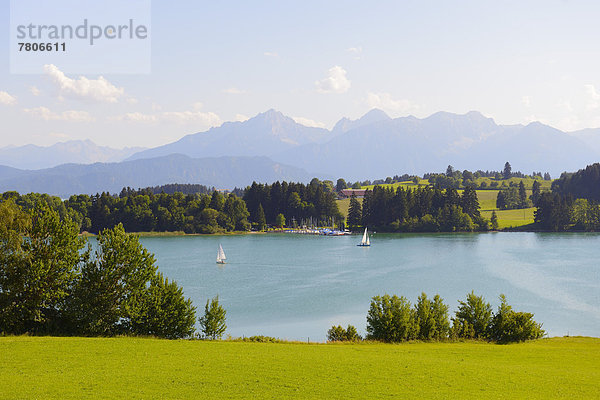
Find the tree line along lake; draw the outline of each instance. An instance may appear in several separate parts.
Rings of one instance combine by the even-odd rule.
[[[167,277],[178,282],[200,311],[208,299],[218,295],[227,312],[227,334],[234,336],[268,335],[285,339],[305,341],[324,341],[327,329],[334,325],[354,324],[363,335],[371,296],[386,294],[405,295],[413,304],[422,291],[431,296],[439,293],[454,314],[458,304],[472,290],[481,295],[496,309],[499,303],[498,296],[503,292],[515,310],[532,312],[550,336],[577,335],[600,336],[600,264],[598,260],[600,233],[561,233],[491,232],[487,233],[434,234],[373,234],[371,248],[356,247],[361,238],[357,235],[335,237],[283,234],[152,237],[141,237],[140,242],[156,256],[159,269]],[[220,266],[215,263],[219,243],[227,254],[227,264]]]

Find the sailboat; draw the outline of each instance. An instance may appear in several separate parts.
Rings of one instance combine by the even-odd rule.
[[[361,242],[356,246],[370,246],[370,241],[367,230],[367,227],[365,227],[365,229]]]
[[[216,262],[218,264],[225,264],[226,257],[223,249],[220,243],[217,255]]]

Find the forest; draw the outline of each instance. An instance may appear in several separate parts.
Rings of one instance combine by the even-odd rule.
[[[442,189],[429,187],[420,187],[415,189],[405,188],[400,186],[395,190],[390,187],[375,186],[372,191],[368,190],[365,194],[362,204],[353,196],[350,200],[348,216],[348,225],[352,228],[359,226],[368,226],[379,231],[396,232],[442,232],[488,230],[488,221],[481,217],[479,210],[479,203],[475,189],[471,186],[467,186],[461,196],[455,188]]]
[[[279,182],[269,185],[254,183],[244,191],[243,197],[215,190],[206,194],[207,188],[200,185],[168,185],[162,188],[174,193],[167,193],[163,190],[156,194],[157,188],[138,189],[124,188],[118,196],[105,193],[90,195],[74,195],[66,200],[44,194],[33,193],[22,195],[16,192],[4,192],[1,197],[1,201],[12,201],[25,211],[31,211],[40,203],[58,212],[61,218],[70,217],[79,227],[81,232],[99,233],[104,229],[111,228],[121,223],[127,232],[177,232],[209,234],[236,231],[263,230],[269,225],[275,225],[280,214],[292,224],[310,223],[314,225],[343,224],[343,217],[337,207],[335,191],[330,184],[313,179],[310,184]],[[187,190],[188,194],[181,193],[178,189]]]
[[[600,207],[598,203],[600,199],[600,163],[595,163],[574,173],[563,173],[560,178],[552,182],[552,192],[543,192],[536,204],[535,221],[541,229],[553,231],[567,231],[571,230],[588,231],[600,231]]]

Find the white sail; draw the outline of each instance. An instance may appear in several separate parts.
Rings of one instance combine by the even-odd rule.
[[[219,245],[219,247],[217,257],[217,263],[224,263],[226,259],[226,257],[223,249],[221,245]]]
[[[359,245],[360,246],[370,246],[370,241],[367,230],[367,227],[365,227],[365,231],[364,231],[362,239]]]

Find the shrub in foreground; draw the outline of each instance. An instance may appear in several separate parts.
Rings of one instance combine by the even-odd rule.
[[[327,340],[332,342],[339,341],[354,341],[354,342],[362,340],[362,337],[358,333],[356,329],[353,325],[348,325],[346,329],[345,329],[340,325],[334,326],[328,330],[327,335]]]
[[[399,342],[417,339],[425,341],[442,340],[449,338],[458,339],[480,339],[494,341],[501,343],[516,342],[541,338],[546,334],[541,328],[542,325],[533,320],[533,314],[524,312],[516,312],[508,305],[504,295],[500,296],[501,303],[496,314],[492,312],[491,305],[481,296],[477,296],[472,292],[467,295],[466,301],[460,301],[451,328],[448,317],[448,307],[438,294],[431,301],[423,292],[419,297],[416,305],[412,309],[408,300],[403,297],[385,295],[373,297],[367,316],[367,339],[389,342]],[[341,326],[334,326],[328,332],[328,340],[343,340],[345,332]]]
[[[459,306],[453,319],[453,327],[452,331],[454,337],[480,339],[484,339],[488,338],[488,330],[492,317],[492,308],[490,304],[486,302],[482,296],[476,296],[473,291],[468,294],[465,302],[459,300]]]
[[[218,295],[211,300],[207,300],[205,308],[205,312],[203,316],[198,319],[201,327],[201,333],[203,338],[211,339],[212,340],[221,338],[225,332],[227,327],[226,324],[226,310],[219,304]]]
[[[490,326],[490,338],[500,343],[519,342],[534,339],[538,339],[544,336],[545,332],[542,328],[542,324],[538,323],[533,320],[533,314],[524,312],[517,312],[513,311],[511,306],[507,304],[506,297],[502,294],[500,297],[501,302],[497,312],[492,319]]]
[[[399,297],[395,295],[391,296],[387,295],[373,297],[367,317],[367,339],[377,340],[387,342],[397,342],[415,339],[417,338],[419,327],[416,320],[416,313],[411,307],[410,302],[403,296]]]

